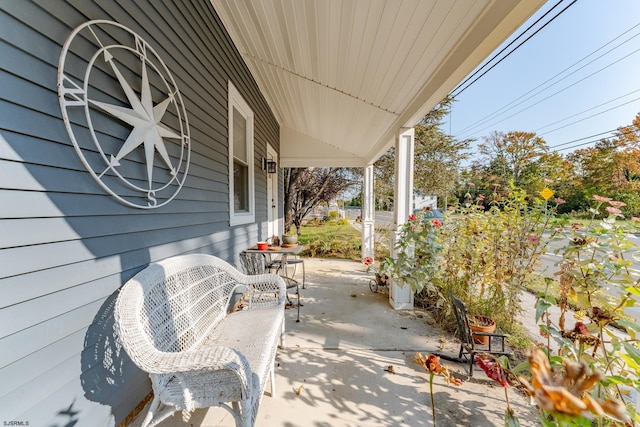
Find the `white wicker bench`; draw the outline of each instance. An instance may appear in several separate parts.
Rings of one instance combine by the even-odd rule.
[[[271,396],[274,396],[274,362],[278,340],[284,346],[284,307],[286,296],[285,284],[279,276],[270,274],[251,276],[244,275],[227,263],[213,256],[196,254],[171,258],[148,266],[125,284],[119,294],[115,309],[116,333],[124,348],[135,364],[150,375],[154,397],[142,426],[154,426],[177,411],[190,411],[201,407],[221,406],[233,413],[237,427],[253,426],[267,380],[271,382]],[[228,313],[231,296],[238,292],[247,293],[248,309]]]

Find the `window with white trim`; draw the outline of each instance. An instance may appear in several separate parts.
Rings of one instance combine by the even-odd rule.
[[[255,222],[254,179],[254,143],[253,138],[254,114],[230,80],[228,86],[229,92],[228,112],[229,120],[228,126],[229,132],[229,179],[230,211],[230,225],[250,223]]]

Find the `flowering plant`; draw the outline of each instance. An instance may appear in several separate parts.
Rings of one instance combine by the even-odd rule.
[[[369,256],[362,258],[363,265],[367,266],[367,272],[372,271],[372,270],[377,273],[377,269],[375,267],[373,258]]]
[[[623,403],[619,399],[601,398],[599,390],[606,378],[599,370],[591,368],[585,361],[573,362],[565,358],[555,358],[554,362],[556,366],[552,368],[549,358],[545,352],[539,349],[532,349],[529,353],[527,362],[531,375],[530,379],[515,374],[508,366],[508,361],[504,356],[498,357],[488,354],[477,354],[476,364],[483,369],[488,377],[504,388],[507,405],[504,421],[506,426],[520,426],[510,405],[507,391],[510,386],[517,386],[530,396],[541,412],[539,420],[544,427],[559,426],[592,426],[592,420],[597,416],[629,424],[631,420]]]
[[[640,296],[640,273],[632,264],[637,261],[640,246],[629,238],[628,232],[617,220],[624,217],[620,208],[626,204],[595,194],[590,222],[585,225],[574,223],[558,231],[565,243],[554,251],[563,258],[558,264],[559,271],[554,274],[558,278],[559,298],[550,297],[546,291],[539,295],[536,307],[536,320],[539,324],[542,336],[547,338],[547,352],[551,355],[551,338],[558,344],[558,352],[562,357],[552,357],[551,361],[560,359],[565,367],[565,384],[575,376],[574,372],[586,362],[599,373],[595,376],[584,374],[598,385],[597,397],[601,399],[594,403],[585,390],[592,388],[577,382],[575,387],[560,395],[552,393],[558,382],[548,380],[551,371],[547,357],[537,356],[531,361],[532,384],[529,388],[543,411],[550,413],[561,425],[604,416],[630,424],[630,416],[636,422],[640,422],[638,411],[631,402],[624,404],[625,388],[640,390],[640,351],[638,339],[640,325],[629,317],[627,309],[636,305],[636,297]],[[579,307],[576,317],[583,318],[570,327],[566,327],[566,315],[570,307]],[[552,320],[548,309],[555,304],[560,310],[556,324]],[[632,224],[640,220],[632,216]],[[556,405],[559,400],[563,406]]]
[[[368,256],[364,257],[362,261],[365,266],[367,266],[367,272],[372,271],[375,273],[376,278],[376,282],[380,285],[384,285],[388,282],[389,278],[387,275],[382,274],[376,269],[374,260],[372,257]]]
[[[623,423],[630,423],[631,419],[626,411],[625,405],[617,399],[608,398],[600,399],[593,396],[601,394],[592,389],[604,381],[605,377],[600,371],[590,368],[588,364],[583,361],[579,362],[572,362],[566,359],[562,360],[562,368],[552,369],[547,355],[541,349],[534,349],[529,356],[529,362],[531,374],[531,381],[519,376],[518,381],[523,385],[526,391],[534,400],[543,413],[540,420],[547,425],[553,425],[547,419],[549,414],[562,425],[592,425],[591,420],[596,416],[604,416]]]
[[[435,375],[442,375],[448,385],[452,384],[458,386],[463,383],[457,378],[452,376],[447,368],[440,364],[440,359],[437,355],[430,354],[423,356],[420,352],[416,352],[413,362],[423,367],[430,375],[429,381],[432,412],[433,425],[436,426],[435,409],[435,404],[433,394],[433,380]]]
[[[565,287],[576,289],[575,298],[577,303],[591,308],[596,307],[610,314],[631,303],[632,295],[640,295],[636,287],[640,284],[640,275],[633,268],[633,260],[637,259],[638,245],[628,238],[626,230],[616,222],[618,218],[624,218],[620,209],[626,204],[606,197],[594,195],[596,206],[590,209],[592,216],[590,222],[585,226],[574,224],[567,230],[561,230],[568,244],[556,251],[564,256],[559,276]],[[622,300],[606,292],[608,288],[618,288],[623,294]],[[607,213],[606,217],[598,219],[602,206]],[[634,217],[632,221],[639,220]]]
[[[508,388],[513,385],[519,383],[514,373],[509,368],[508,358],[505,356],[496,357],[488,353],[482,353],[477,355],[476,356],[476,364],[484,371],[488,378],[490,378],[504,388],[507,407],[505,414],[505,425],[510,426],[519,426],[519,422],[515,416],[513,409],[511,407],[508,395]]]
[[[428,218],[429,209],[425,209],[416,214],[411,214],[406,223],[402,225],[398,233],[393,250],[395,257],[391,256],[385,259],[381,265],[381,272],[389,276],[400,286],[409,285],[415,293],[425,290],[429,293],[437,293],[438,289],[435,284],[440,272],[442,246],[438,238],[438,231],[442,226],[442,221],[436,218]]]
[[[496,192],[489,197],[477,198],[475,202],[458,207],[455,212],[455,220],[441,231],[441,239],[443,243],[441,279],[439,285],[445,296],[451,291],[467,304],[470,313],[491,317],[502,331],[511,332],[517,314],[521,309],[519,297],[525,282],[529,280],[549,242],[555,239],[554,225],[556,220],[552,214],[560,200],[551,203],[529,196],[522,190],[511,188],[501,193]]]

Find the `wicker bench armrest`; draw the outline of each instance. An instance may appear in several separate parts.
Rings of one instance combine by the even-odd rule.
[[[158,352],[149,358],[149,362],[146,367],[151,374],[175,374],[188,372],[192,375],[198,372],[205,372],[219,371],[223,370],[233,372],[236,376],[241,386],[241,391],[243,398],[249,398],[252,385],[252,372],[246,357],[236,350],[223,346],[216,346],[196,350],[192,350],[174,353]]]

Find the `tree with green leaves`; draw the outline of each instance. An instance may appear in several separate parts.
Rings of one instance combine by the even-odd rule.
[[[574,165],[577,171],[576,179],[577,185],[584,190],[584,196],[586,200],[596,194],[606,194],[628,205],[623,209],[626,216],[635,215],[640,208],[640,197],[638,193],[640,189],[640,147],[638,147],[638,134],[640,130],[640,115],[638,115],[630,126],[619,128],[613,138],[600,140],[593,146],[578,150],[568,155],[567,159]]]
[[[515,131],[511,131],[506,133],[495,131],[487,137],[483,138],[484,142],[479,145],[479,151],[488,158],[489,162],[494,164],[498,169],[503,168],[499,173],[503,178],[505,185],[511,178],[515,185],[519,187],[522,172],[526,167],[549,150],[544,140],[533,132]]]
[[[443,121],[454,101],[452,97],[448,97],[443,100],[420,121],[415,127],[414,170],[414,191],[422,195],[436,195],[440,200],[444,199],[453,192],[457,181],[461,162],[469,156],[465,152],[469,147],[471,140],[459,141],[442,131]],[[395,176],[395,155],[393,147],[375,163],[375,171],[376,183],[375,192],[377,200],[389,202],[393,200]]]
[[[581,190],[575,178],[575,166],[558,152],[548,152],[541,155],[535,160],[524,167],[520,179],[520,187],[524,189],[528,194],[537,195],[546,187],[552,188],[556,197],[564,199],[566,203],[562,204],[558,207],[558,212],[563,213],[573,210],[581,210],[588,209],[587,204],[581,201],[585,199],[580,190]]]

